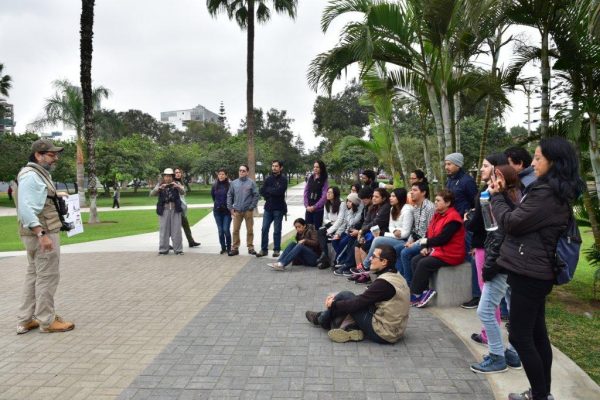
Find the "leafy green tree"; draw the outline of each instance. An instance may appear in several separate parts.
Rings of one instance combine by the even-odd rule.
[[[294,19],[296,15],[297,0],[207,0],[207,7],[210,14],[214,16],[221,12],[225,12],[230,20],[235,19],[239,26],[247,31],[247,86],[246,90],[247,110],[247,163],[249,166],[249,177],[254,178],[256,162],[254,144],[255,127],[254,122],[254,107],[253,103],[254,85],[254,49],[255,27],[255,19],[260,23],[265,23],[270,19],[271,11],[267,4],[272,4],[272,8],[278,13],[286,13],[290,18]]]
[[[26,164],[31,151],[31,144],[40,137],[34,133],[28,132],[22,135],[18,135],[9,133],[0,136],[0,151],[2,155],[0,158],[0,181],[4,181],[7,182],[15,179],[20,169]]]
[[[205,144],[222,142],[232,135],[227,131],[224,126],[219,123],[212,122],[190,121],[187,125],[187,129],[181,133],[178,143],[196,143]]]
[[[4,64],[0,63],[0,95],[4,96],[5,97],[9,97],[9,90],[11,89],[12,85],[12,78],[8,75],[3,75]],[[5,110],[2,104],[0,102],[0,118],[3,118],[5,111]]]
[[[78,192],[80,196],[81,205],[85,205],[84,180],[84,160],[83,153],[84,131],[84,110],[81,89],[73,85],[67,80],[54,80],[55,93],[51,98],[47,99],[44,108],[44,116],[36,121],[31,125],[35,128],[41,128],[49,126],[53,126],[61,123],[67,128],[74,129],[76,133],[77,153],[77,180]],[[92,100],[93,104],[98,104],[102,98],[107,98],[109,94],[108,88],[98,87],[92,91]]]

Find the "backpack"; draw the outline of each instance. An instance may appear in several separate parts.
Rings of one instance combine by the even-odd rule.
[[[572,212],[566,229],[560,236],[557,243],[555,253],[555,263],[554,267],[555,279],[555,284],[562,285],[570,282],[573,278],[575,273],[579,258],[582,241],[581,236]]]

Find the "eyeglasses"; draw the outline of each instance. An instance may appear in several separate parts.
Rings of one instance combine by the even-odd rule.
[[[377,256],[373,255],[372,254],[370,258],[373,259],[378,259],[380,261],[386,260],[387,259]]]
[[[239,172],[248,172],[244,169],[239,169]]]

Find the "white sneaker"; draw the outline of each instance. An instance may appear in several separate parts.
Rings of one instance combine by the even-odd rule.
[[[269,264],[269,265],[273,270],[278,271],[285,271],[285,268],[281,263],[277,262],[275,263]]]

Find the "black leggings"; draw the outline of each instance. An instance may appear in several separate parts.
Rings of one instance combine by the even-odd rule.
[[[533,400],[546,399],[551,390],[552,351],[546,328],[545,317],[545,301],[547,296],[553,288],[553,281],[541,280],[510,273],[508,278],[508,282],[511,288],[509,341],[514,347],[519,355],[532,390]]]
[[[437,271],[442,267],[448,265],[448,264],[432,256],[424,256],[419,254],[411,259],[411,266],[413,273],[410,289],[411,293],[414,294],[419,295],[429,287],[429,280],[432,274]]]

